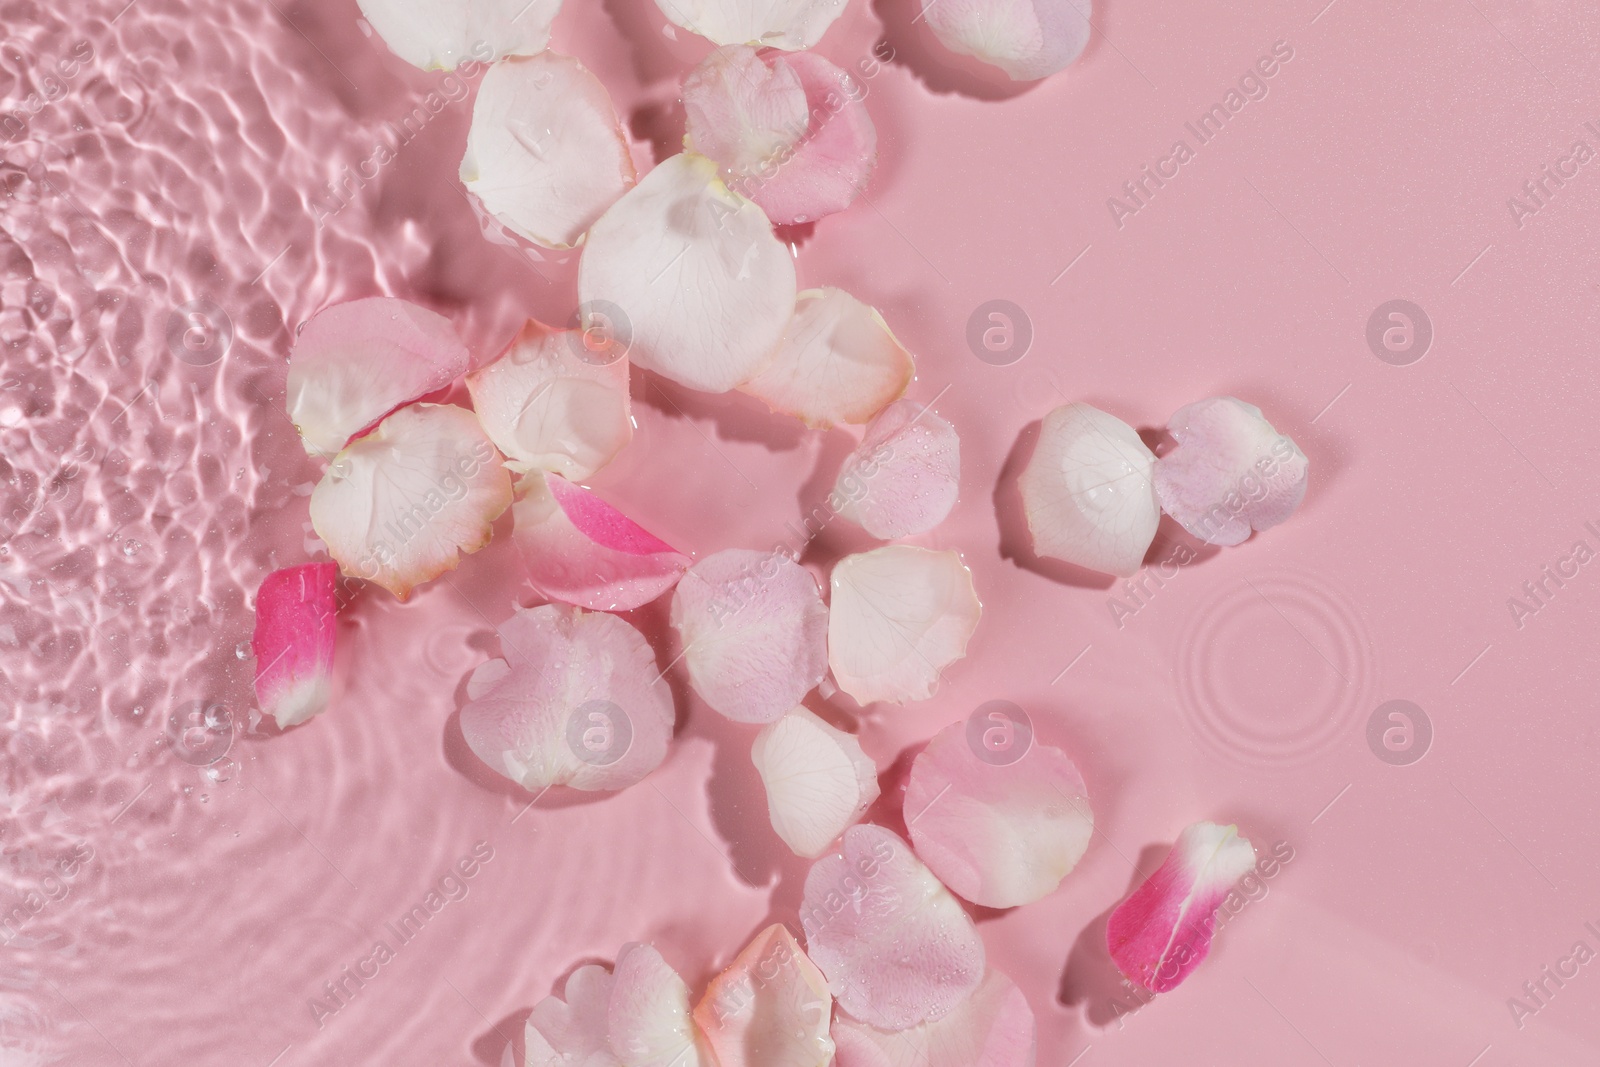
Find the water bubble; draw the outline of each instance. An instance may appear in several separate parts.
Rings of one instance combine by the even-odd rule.
[[[195,766],[209,766],[224,757],[231,747],[234,737],[233,717],[230,709],[218,702],[206,701],[189,701],[169,716],[166,731],[167,738],[173,752],[180,760]]]
[[[250,645],[246,642],[241,642],[236,645],[235,654],[237,659],[241,660],[245,660],[249,658],[251,654]]]
[[[131,558],[137,554],[143,546],[138,540],[129,539],[123,542],[122,551],[125,557]]]
[[[333,479],[337,481],[341,481],[347,478],[350,473],[350,462],[341,458],[330,465],[329,472]]]
[[[224,783],[231,780],[237,771],[237,763],[230,757],[224,756],[205,768],[202,773],[210,781],[217,784]]]

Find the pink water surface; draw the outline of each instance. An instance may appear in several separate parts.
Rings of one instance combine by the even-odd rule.
[[[1104,0],[1087,54],[1068,72],[1028,88],[990,83],[940,54],[906,0],[854,0],[819,49],[866,84],[883,156],[863,200],[798,239],[801,285],[840,285],[878,307],[920,360],[912,395],[962,433],[963,496],[949,520],[917,542],[964,553],[987,610],[969,651],[931,702],[860,715],[863,747],[886,771],[878,819],[895,826],[907,752],[989,699],[1013,700],[1083,768],[1100,832],[1061,890],[1035,906],[978,916],[991,959],[1021,986],[1039,1020],[1041,1065],[1589,1065],[1600,1050],[1600,970],[1585,964],[1517,1019],[1506,1002],[1583,942],[1600,949],[1600,749],[1600,564],[1575,562],[1574,541],[1600,551],[1593,354],[1600,325],[1600,162],[1564,163],[1575,140],[1600,149],[1600,10],[1571,0],[1264,0],[1253,5]],[[296,326],[327,303],[383,292],[448,312],[482,361],[530,315],[564,323],[574,308],[574,261],[488,240],[455,176],[471,105],[461,82],[406,67],[361,31],[354,0],[0,0],[3,220],[0,224],[0,517],[0,921],[0,1065],[497,1065],[528,1009],[577,964],[650,939],[697,989],[767,921],[794,921],[805,867],[771,833],[745,727],[723,721],[676,684],[682,727],[665,765],[624,794],[529,796],[474,760],[456,726],[467,674],[499,650],[493,629],[526,594],[508,534],[403,605],[369,589],[344,613],[335,708],[285,736],[250,730],[250,595],[264,574],[316,552],[304,500],[318,477],[282,412],[286,352]],[[1203,551],[1164,525],[1139,592],[1030,555],[1014,483],[1043,413],[1082,399],[1149,429],[1186,402],[1218,393],[1258,403],[1312,458],[1311,493],[1293,521],[1234,550]],[[826,496],[853,438],[807,431],[744,397],[703,397],[636,373],[637,442],[592,483],[642,525],[689,552],[774,545]],[[1235,821],[1264,850],[1285,841],[1294,856],[1220,932],[1212,956],[1184,986],[1141,1007],[1119,988],[1103,952],[1105,916],[1188,822]],[[708,46],[670,34],[650,0],[567,0],[554,40],[604,79],[649,162],[678,145],[677,81]],[[1368,348],[1373,309],[1402,297],[1425,308],[1435,336],[1421,361],[1394,366]],[[1397,767],[1368,748],[1368,717],[1388,699],[1415,701],[1433,725],[1427,756]],[[1172,176],[1173,143],[1280,43],[1293,56]],[[1020,361],[980,360],[967,345],[968,317],[995,298],[1025,309],[1033,340]],[[836,520],[806,550],[816,571],[870,540]],[[1135,213],[1107,206],[1147,166],[1170,174]],[[436,891],[450,901],[403,944],[388,927]],[[347,970],[371,975],[336,1012],[315,1005]],[[662,604],[633,613],[669,661]],[[837,723],[857,717],[843,696],[812,703]]]

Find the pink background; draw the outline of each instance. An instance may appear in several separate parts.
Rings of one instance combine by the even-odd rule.
[[[1600,479],[1584,460],[1595,403],[1597,160],[1519,227],[1506,203],[1598,121],[1600,12],[1576,3],[1437,0],[1100,5],[1088,53],[1067,72],[1020,91],[961,72],[911,20],[912,0],[854,1],[819,50],[852,69],[886,36],[897,56],[866,82],[883,152],[867,196],[799,244],[801,285],[840,285],[878,307],[920,361],[911,397],[932,402],[963,436],[963,497],[949,520],[918,542],[964,553],[986,608],[969,654],[930,702],[861,716],[862,744],[885,771],[880,819],[894,826],[903,754],[988,699],[1015,700],[1084,772],[1100,831],[1080,867],[1043,903],[978,919],[993,961],[1023,988],[1039,1020],[1041,1064],[1558,1064],[1593,1063],[1600,1044],[1600,963],[1587,966],[1519,1029],[1506,1001],[1600,926],[1595,709],[1600,563],[1584,567],[1518,628],[1506,603],[1600,521]],[[95,53],[1,150],[6,188],[0,333],[10,349],[0,411],[8,513],[42,485],[58,487],[0,554],[0,692],[6,710],[0,908],[39,892],[48,866],[84,844],[94,855],[0,952],[0,1064],[496,1064],[527,1010],[578,963],[651,939],[697,989],[767,921],[793,921],[805,869],[768,828],[749,739],[678,687],[681,730],[665,765],[621,795],[530,798],[474,762],[455,723],[467,673],[499,648],[491,627],[527,598],[507,536],[403,605],[369,591],[341,624],[340,697],[329,714],[284,736],[241,736],[212,778],[171,756],[162,723],[186,699],[248,700],[249,594],[265,573],[314,551],[303,499],[318,476],[281,412],[284,358],[295,326],[328,302],[387,291],[452,313],[480,359],[491,358],[525,314],[562,321],[573,309],[572,265],[485,242],[455,176],[471,103],[452,101],[350,205],[319,225],[309,204],[443,77],[408,69],[358,29],[355,3],[137,0],[50,5],[0,4],[4,109],[13,110],[85,39]],[[1150,429],[1187,401],[1222,393],[1256,403],[1311,456],[1311,492],[1292,523],[1183,568],[1118,627],[1103,580],[1029,558],[1013,482],[1043,413],[1081,399]],[[694,554],[771,544],[826,494],[851,437],[809,433],[740,397],[700,397],[636,373],[637,443],[592,483],[651,530]],[[1234,821],[1264,851],[1285,840],[1296,856],[1220,935],[1213,956],[1185,985],[1117,1023],[1100,937],[1107,911],[1195,819]],[[676,139],[675,85],[707,46],[666,36],[649,0],[568,0],[554,40],[604,79],[649,160]],[[495,858],[350,1004],[318,1025],[306,1004],[482,840]],[[1295,58],[1120,230],[1106,205],[1281,39]],[[1394,297],[1421,304],[1436,330],[1427,357],[1405,368],[1380,363],[1364,341],[1371,311]],[[221,363],[188,367],[165,347],[169,309],[201,296],[224,309],[236,334]],[[1436,734],[1420,763],[1390,767],[1367,748],[1367,716],[1393,697],[1420,704]],[[1035,340],[1014,366],[981,363],[963,340],[972,310],[997,297],[1026,309]],[[838,523],[804,557],[817,570],[870,541]],[[854,716],[841,697],[811,704],[839,723]],[[659,636],[663,604],[633,620]],[[1152,562],[1179,542],[1164,525]]]

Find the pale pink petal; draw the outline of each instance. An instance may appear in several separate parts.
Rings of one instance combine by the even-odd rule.
[[[1094,828],[1084,782],[1076,767],[1061,749],[1033,742],[1019,759],[1002,764],[980,757],[973,747],[966,720],[942,729],[913,761],[903,806],[917,855],[957,896],[989,908],[1009,908],[1031,903],[1051,894],[1084,854]]]
[[[532,472],[519,482],[520,497],[514,507],[515,543],[535,589],[548,598],[597,610],[630,611],[657,598],[675,584],[689,566],[690,558],[648,532],[594,494],[554,474]]]
[[[584,790],[616,790],[638,782],[663,760],[675,718],[670,688],[660,681],[653,651],[640,633],[618,616],[555,605],[519,610],[499,628],[504,660],[490,660],[478,668],[468,685],[468,701],[460,712],[460,728],[471,750],[490,767],[533,792],[557,784]]]
[[[804,707],[797,707],[761,730],[752,747],[752,759],[764,783],[772,826],[782,840],[798,855],[812,859],[822,855],[847,827],[856,822],[880,795],[875,763],[863,752],[856,737],[830,725]]]
[[[1186,827],[1161,867],[1112,912],[1108,922],[1107,939],[1110,956],[1127,978],[1152,992],[1164,992],[1179,985],[1207,956],[1215,927],[1215,913],[1241,877],[1253,868],[1256,854],[1250,842],[1238,834],[1237,826],[1202,822]]]
[[[526,1023],[526,1067],[621,1067],[620,1061],[611,1053],[608,1038],[608,1009],[614,984],[613,976],[604,967],[592,964],[580,967],[568,977],[561,997],[550,996],[536,1004]]]
[[[1015,81],[1038,80],[1065,68],[1081,55],[1090,37],[1091,0],[923,0],[922,10],[928,24],[943,45],[955,53],[972,56],[1004,71]]]
[[[728,189],[717,175],[717,164],[698,155],[684,152],[661,163],[609,209],[592,228],[579,266],[578,291],[583,307],[615,315],[631,361],[688,387],[710,392],[728,391],[755,375],[775,354],[795,306],[795,266],[789,250],[778,240],[761,208]]]
[[[845,8],[845,0],[655,0],[670,21],[719,45],[758,44],[792,51],[813,47]]]
[[[718,162],[728,186],[757,203],[776,225],[810,222],[848,207],[867,182],[877,158],[877,134],[863,101],[864,90],[858,82],[820,55],[734,45],[714,52],[684,80],[683,95],[689,148]]]
[[[823,679],[827,668],[827,610],[812,575],[784,553],[735,549],[717,553],[696,563],[676,586],[670,620],[678,634],[691,686],[711,707],[733,721],[770,723],[794,706]]]
[[[636,182],[629,146],[606,88],[577,59],[547,51],[534,57],[508,59],[491,65],[478,88],[460,172],[461,180],[490,213],[515,232],[538,245],[554,249],[574,248],[601,214]]]
[[[447,318],[402,300],[375,296],[335,305],[321,311],[303,325],[290,352],[286,389],[287,409],[309,454],[330,456],[396,409],[448,385],[467,370],[471,357]]]
[[[608,1032],[610,1049],[624,1067],[710,1067],[709,1053],[691,1018],[689,987],[653,946],[633,942],[621,949],[614,970],[614,981],[608,1011]]]
[[[452,70],[468,62],[487,63],[507,55],[531,55],[542,51],[548,44],[552,22],[563,0],[357,0],[361,11],[370,25],[397,56],[419,68]]]
[[[826,428],[838,423],[864,424],[904,393],[916,370],[912,355],[897,340],[879,313],[843,290],[828,288],[800,292],[794,314],[776,358],[740,389],[763,400],[775,411],[797,416],[813,427]]]
[[[608,363],[590,356],[581,330],[556,330],[530,319],[518,337],[497,360],[465,379],[479,419],[490,439],[507,458],[507,466],[514,471],[547,470],[569,479],[585,479],[607,464],[633,438],[627,362],[620,359]]]
[[[400,409],[337,456],[310,497],[310,519],[315,530],[345,574],[373,581],[404,600],[414,588],[456,567],[461,555],[477,551],[490,541],[492,523],[512,502],[512,484],[499,456],[470,411],[450,405],[417,404]]]
[[[1154,457],[1133,428],[1113,416],[1080,402],[1059,407],[1045,417],[1033,457],[1019,479],[1019,487],[1036,553],[1094,570],[1126,577],[1137,573],[1159,525],[1160,509],[1152,483]]]
[[[252,648],[256,661],[255,690],[261,709],[274,717],[281,729],[306,721],[325,710],[331,695],[330,678],[335,638],[337,564],[311,563],[274,571],[263,580],[256,595]]]
[[[709,986],[693,1015],[713,1050],[717,1067],[827,1067],[835,1051],[828,1032],[832,1001],[825,978],[782,925],[775,924],[764,929]]]
[[[899,1031],[879,1030],[839,1013],[831,1027],[836,1046],[835,1067],[1035,1067],[1037,1042],[1035,1018],[1025,996],[1007,976],[991,968],[976,991],[941,1019]]]
[[[958,499],[960,474],[960,440],[953,426],[931,410],[911,400],[899,400],[887,407],[868,427],[862,443],[844,462],[834,488],[835,497],[843,502],[837,513],[880,539],[889,540],[927,532],[944,520]]]
[[[862,705],[877,701],[900,703],[928,698],[936,690],[942,670],[962,658],[982,611],[969,571],[955,551],[936,551],[913,546],[893,545],[843,558],[832,571],[829,623],[829,662],[837,685]]]
[[[1305,496],[1309,461],[1291,438],[1275,430],[1258,408],[1230,396],[1197,401],[1178,410],[1167,425],[1178,446],[1155,462],[1154,483],[1162,508],[1194,536],[1213,544],[1229,546],[1244,542],[1253,530],[1262,531],[1288,520]]]
[[[807,874],[800,914],[811,959],[821,968],[840,1007],[862,1023],[887,1030],[899,1030],[944,1017],[977,989],[985,971],[985,948],[971,920],[953,896],[915,856],[909,846],[892,832],[872,824],[859,824],[844,831],[841,852],[819,859]]]

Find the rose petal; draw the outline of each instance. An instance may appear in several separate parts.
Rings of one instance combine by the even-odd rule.
[[[697,562],[679,583],[672,602],[671,621],[684,648],[683,657],[692,687],[714,710],[737,722],[770,722],[779,718],[821,681],[827,671],[827,610],[812,575],[784,553],[728,549]]]
[[[1253,530],[1265,530],[1290,518],[1305,496],[1309,461],[1291,438],[1275,430],[1258,408],[1230,396],[1190,403],[1174,414],[1167,427],[1179,446],[1155,462],[1154,483],[1162,508],[1192,534],[1214,545],[1231,546],[1245,541]]]
[[[690,564],[690,558],[654,536],[595,495],[554,474],[532,472],[519,482],[520,497],[514,507],[515,543],[535,589],[546,597],[597,610],[626,611],[642,606],[673,587]]]
[[[795,306],[795,267],[788,249],[777,240],[761,208],[729,190],[718,177],[715,162],[686,152],[662,162],[610,208],[592,228],[579,266],[578,291],[584,308],[619,318],[618,333],[627,337],[631,361],[689,387],[710,392],[726,391],[749,379],[774,356]]]
[[[1001,765],[981,758],[971,747],[965,720],[941,730],[913,761],[904,802],[912,841],[918,855],[951,890],[968,901],[990,908],[1010,908],[1038,901],[1055,890],[1084,854],[1094,827],[1082,776],[1061,749],[1033,742],[1019,760]]]
[[[831,1031],[837,1047],[834,1067],[1034,1067],[1036,1060],[1036,1023],[1026,997],[1007,976],[991,968],[976,991],[942,1019],[897,1032],[880,1030],[841,1014],[836,1015]]]
[[[1152,484],[1153,455],[1130,425],[1086,404],[1076,403],[1057,408],[1045,417],[1033,457],[1019,478],[1019,488],[1036,552],[1090,569],[1127,577],[1137,572],[1158,528],[1160,510]]]
[[[850,76],[817,53],[792,53],[735,45],[714,51],[685,80],[682,94],[687,123],[687,147],[720,163],[729,187],[757,203],[775,224],[786,225],[813,221],[847,207],[866,184],[877,158],[877,134],[862,99],[862,89]]]
[[[1208,954],[1215,925],[1215,912],[1241,877],[1255,866],[1255,851],[1250,842],[1238,834],[1237,826],[1202,822],[1186,827],[1161,867],[1112,912],[1107,926],[1107,943],[1111,957],[1126,977],[1153,992],[1164,992],[1179,985]]]
[[[490,213],[515,232],[541,246],[554,249],[574,248],[601,214],[635,183],[636,175],[628,144],[607,90],[577,59],[546,51],[535,57],[510,59],[491,65],[479,86],[460,170],[461,180]]]
[[[804,707],[797,707],[761,730],[754,743],[751,756],[765,786],[771,822],[779,837],[798,855],[811,859],[822,855],[847,827],[856,822],[880,795],[875,763],[864,754],[856,737],[831,726]]]
[[[344,572],[378,583],[403,600],[412,589],[457,566],[461,554],[475,552],[490,541],[492,523],[512,501],[511,481],[498,455],[471,412],[449,405],[418,404],[401,409],[339,454],[311,495],[310,522]]]
[[[775,411],[797,416],[813,427],[826,428],[837,423],[864,424],[904,393],[916,370],[912,355],[898,342],[879,312],[842,290],[827,288],[800,292],[794,314],[775,359],[740,389],[763,400]]]
[[[693,1015],[713,1050],[718,1067],[827,1067],[833,1057],[833,1043],[828,1033],[832,1002],[825,978],[782,925],[775,924],[763,930],[709,986]]]
[[[624,1067],[696,1067],[710,1063],[709,1054],[691,1018],[689,987],[654,947],[641,942],[624,946],[617,959],[608,1012],[609,1047]]]
[[[911,400],[899,400],[887,407],[869,426],[861,444],[844,462],[833,492],[843,502],[837,513],[879,538],[887,540],[927,532],[944,520],[958,499],[960,474],[960,440],[953,426],[934,412]]]
[[[900,1030],[946,1016],[977,988],[985,970],[985,948],[968,914],[896,834],[872,824],[859,824],[844,831],[841,852],[819,859],[806,877],[801,916],[810,956],[820,966],[839,1005],[857,1020],[887,1030]]]
[[[288,728],[324,712],[331,696],[330,678],[335,637],[337,604],[334,590],[339,568],[333,563],[309,563],[272,572],[260,583],[255,602],[256,616],[251,646],[256,660],[255,691],[262,710],[273,716],[280,728]]]
[[[508,458],[507,466],[514,471],[549,470],[570,479],[587,478],[609,462],[632,438],[627,362],[620,360],[608,363],[584,357],[587,352],[581,331],[553,329],[530,319],[516,340],[496,361],[468,376],[466,380],[478,418],[490,439]]]
[[[560,8],[562,0],[357,0],[361,11],[371,26],[398,57],[422,69],[454,69],[468,59],[486,63],[507,55],[531,55],[542,51],[548,44],[552,22]]]
[[[670,21],[719,45],[757,44],[794,51],[813,47],[846,6],[843,0],[657,0],[657,4]]]
[[[942,670],[965,655],[966,645],[979,620],[981,608],[970,573],[956,552],[892,545],[844,558],[832,570],[829,624],[829,662],[837,685],[862,705],[877,701],[900,703],[928,698],[936,689]]]
[[[923,14],[939,41],[952,52],[973,57],[1003,70],[1015,81],[1035,81],[1064,69],[1080,56],[1090,39],[1091,0],[923,0]]]
[[[562,784],[581,790],[617,790],[639,781],[663,760],[675,718],[669,687],[660,683],[654,652],[639,632],[617,616],[554,605],[519,610],[499,628],[505,659],[487,661],[468,680],[468,701],[460,712],[460,728],[471,750],[490,767],[531,791]]]
[[[447,318],[402,300],[379,296],[332,305],[305,322],[291,349],[286,387],[288,413],[310,455],[331,456],[344,448],[351,439],[400,407],[448,385],[467,370],[471,357]]]
[[[567,979],[561,997],[550,996],[536,1004],[525,1025],[526,1067],[621,1067],[620,1061],[611,1053],[607,1037],[607,1014],[614,983],[613,976],[602,966],[591,964],[577,968]]]

